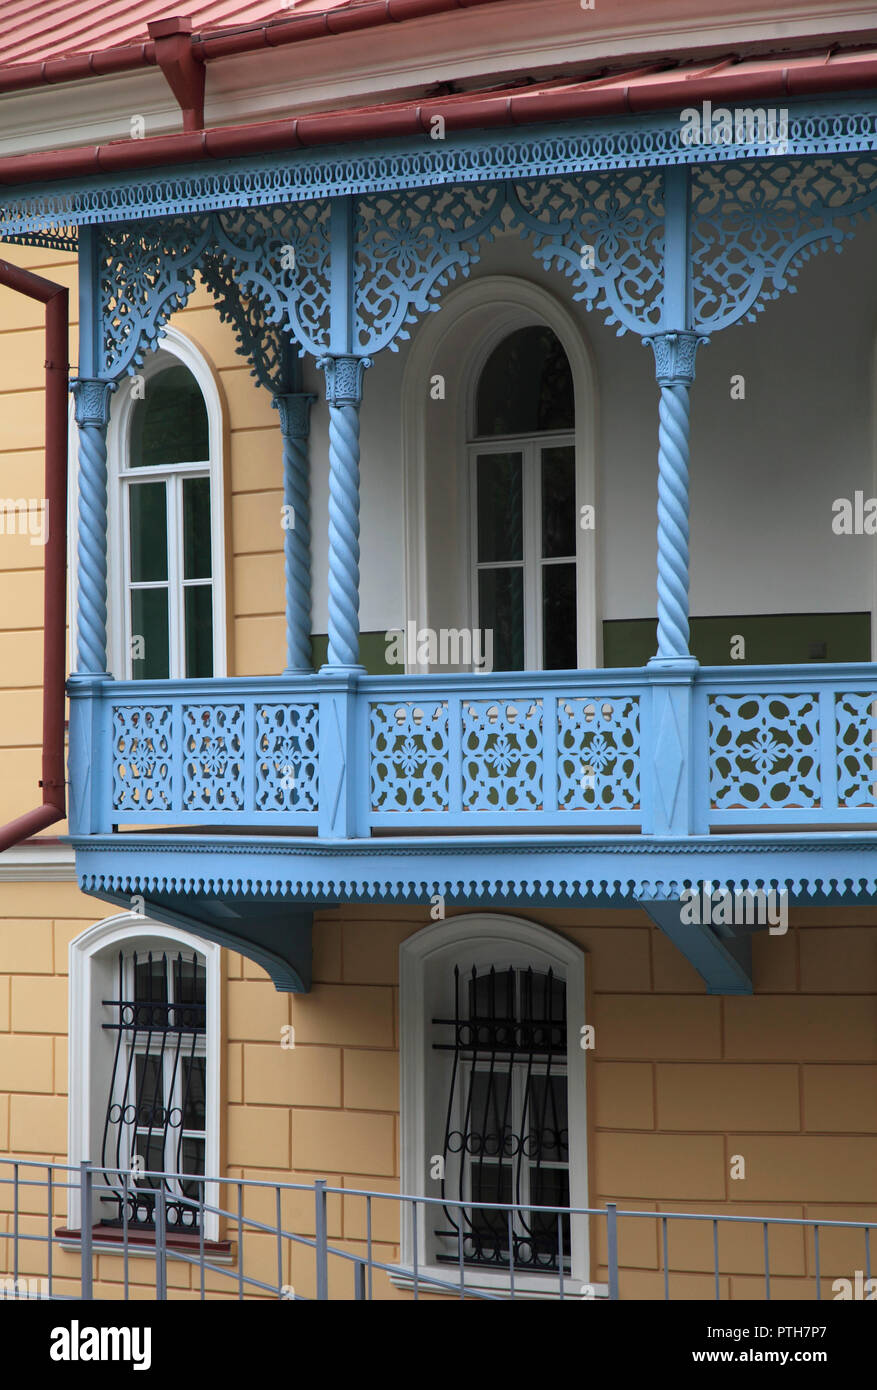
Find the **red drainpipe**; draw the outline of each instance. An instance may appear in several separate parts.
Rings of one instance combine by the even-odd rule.
[[[45,471],[46,541],[44,568],[44,644],[43,699],[42,805],[0,828],[0,852],[66,817],[64,740],[66,649],[67,443],[68,348],[69,298],[68,289],[0,259],[0,285],[45,304]]]

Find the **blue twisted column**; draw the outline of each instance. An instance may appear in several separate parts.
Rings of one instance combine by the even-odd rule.
[[[76,671],[84,675],[105,675],[107,668],[107,430],[111,395],[116,382],[91,378],[81,378],[71,383],[75,401],[75,416],[79,431],[78,522],[78,594]]]
[[[327,355],[317,363],[325,370],[327,400],[329,405],[329,566],[328,667],[359,668],[360,494],[360,425],[359,414],[364,370],[371,364],[370,359],[346,355]]]
[[[283,486],[284,506],[292,510],[292,525],[286,515],[284,546],[287,643],[287,664],[285,674],[311,670],[311,544],[308,443],[310,428],[310,410],[314,397],[306,393],[280,393],[274,396],[273,405],[279,412],[283,445]]]
[[[690,388],[695,376],[696,349],[706,338],[691,331],[665,332],[646,339],[655,352],[657,380],[661,390],[659,414],[657,569],[658,660],[689,659],[689,480]]]

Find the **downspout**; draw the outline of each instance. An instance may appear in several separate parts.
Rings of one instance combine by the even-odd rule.
[[[44,651],[43,690],[42,805],[0,828],[0,853],[66,817],[64,742],[66,644],[67,441],[68,347],[69,300],[68,289],[0,259],[0,285],[45,304],[45,483],[46,539],[44,567]]]

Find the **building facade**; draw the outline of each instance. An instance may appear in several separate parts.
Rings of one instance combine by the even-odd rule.
[[[35,802],[43,752],[44,824],[7,835],[0,861],[0,1274],[99,1297],[555,1297],[731,1299],[866,1296],[877,1195],[877,936],[875,322],[877,52],[865,5],[823,52],[825,21],[800,4],[756,18],[730,2],[707,24],[687,4],[582,6],[556,2],[304,4],[279,17],[253,3],[233,28],[220,3],[117,42],[91,19],[50,50],[11,34],[0,85],[10,133],[0,153],[0,233],[9,265],[1,290],[0,819],[11,822]],[[67,807],[45,770],[44,650],[64,629],[48,594],[52,544],[67,553]],[[43,303],[70,295],[70,399],[52,416]],[[69,505],[44,482],[44,456],[60,429],[69,445]]]

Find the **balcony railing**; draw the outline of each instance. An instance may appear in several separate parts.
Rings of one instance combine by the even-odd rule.
[[[492,834],[522,829],[635,834],[702,834],[734,827],[870,827],[877,824],[877,666],[700,668],[687,676],[653,668],[580,672],[338,678],[328,676],[102,683],[71,695],[71,831],[82,834],[107,832],[116,825],[272,827],[336,838],[437,829]],[[88,776],[89,796],[77,797],[77,780]]]
[[[872,1298],[872,1235],[877,1223],[691,1212],[619,1210],[613,1202],[602,1208],[560,1208],[480,1203],[334,1187],[319,1179],[311,1185],[226,1178],[186,1179],[198,1195],[168,1200],[167,1188],[178,1181],[175,1175],[0,1158],[0,1210],[8,1213],[5,1229],[0,1229],[0,1298],[94,1299],[96,1259],[101,1256],[102,1297],[143,1298],[145,1285],[162,1301],[179,1288],[204,1300],[217,1293],[239,1299],[379,1299],[392,1293],[391,1283],[419,1294],[484,1299],[551,1297],[556,1299],[691,1298],[704,1300]],[[549,1257],[554,1238],[555,1273],[538,1279],[515,1261],[528,1232],[536,1231]],[[492,1288],[485,1287],[484,1270],[467,1263],[467,1232],[477,1223],[479,1244],[490,1236],[498,1253]],[[591,1282],[574,1274],[567,1251],[569,1232],[583,1231],[591,1227]],[[456,1246],[438,1267],[422,1263],[435,1227],[456,1228]],[[154,1204],[153,1241],[135,1243],[132,1217],[141,1192]],[[100,1197],[110,1193],[122,1213],[121,1228],[100,1226]],[[208,1215],[220,1222],[221,1241],[210,1245],[203,1236]],[[410,1230],[412,1257],[403,1265],[398,1258],[402,1230]],[[637,1237],[643,1221],[654,1231],[649,1243]],[[110,1256],[118,1257],[118,1269],[106,1268]],[[181,1278],[180,1266],[189,1266],[189,1279]]]

